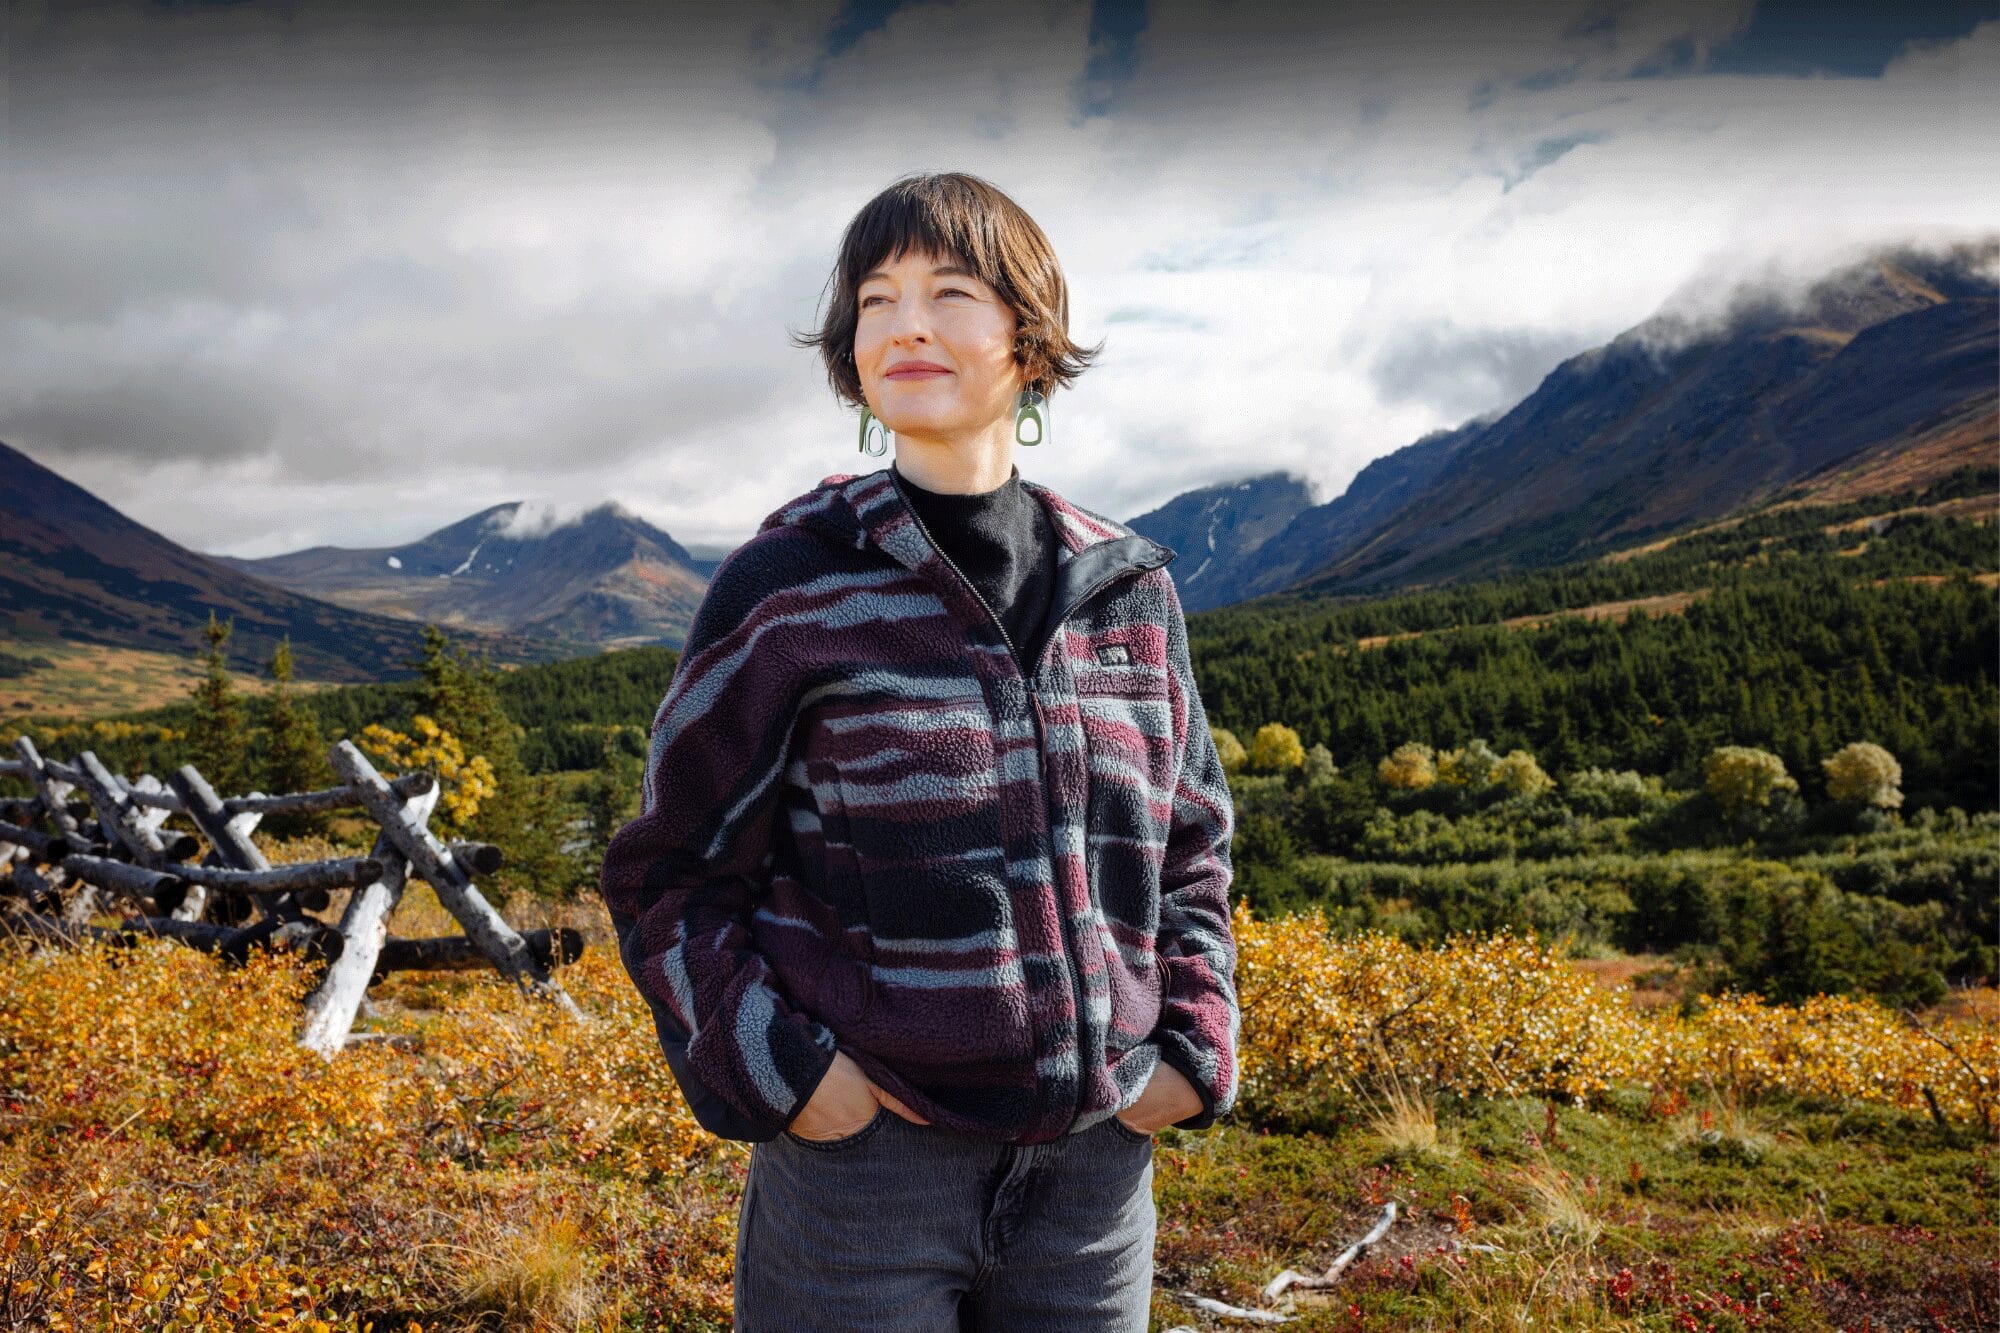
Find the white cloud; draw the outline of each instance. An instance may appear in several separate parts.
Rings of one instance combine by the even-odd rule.
[[[1052,444],[1021,455],[1022,470],[1094,508],[1129,517],[1191,486],[1284,466],[1335,492],[1370,459],[1514,397],[1558,359],[1747,274],[1813,269],[1880,240],[1990,224],[2000,213],[2000,152],[1980,129],[1999,113],[2000,24],[1901,56],[1881,78],[1625,77],[1675,51],[1694,58],[1743,27],[1747,6],[1402,6],[1364,12],[1157,2],[1108,115],[1081,118],[1074,95],[1089,55],[1087,5],[910,4],[834,58],[817,56],[837,6],[661,7],[623,26],[589,6],[516,30],[447,9],[418,32],[273,35],[242,14],[210,15],[150,61],[128,40],[69,57],[17,39],[13,134],[0,222],[0,434],[189,545],[258,555],[318,542],[389,545],[507,499],[570,515],[610,498],[695,543],[740,538],[781,501],[828,473],[869,469],[815,359],[785,337],[812,322],[842,226],[872,192],[911,169],[969,169],[1007,188],[1049,231],[1070,277],[1076,336],[1108,343],[1102,363],[1054,403]],[[134,22],[158,46],[160,17]]]

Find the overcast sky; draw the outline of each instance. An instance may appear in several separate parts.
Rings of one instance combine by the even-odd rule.
[[[1021,454],[1022,473],[1122,519],[1197,485],[1288,467],[1331,497],[1367,462],[1430,431],[1515,402],[1562,358],[1750,273],[1804,273],[1885,240],[1959,235],[2000,221],[2000,4],[1451,4],[1070,3],[382,4],[75,5],[18,0],[8,8],[0,177],[0,437],[186,545],[235,554],[401,542],[504,499],[574,509],[613,498],[691,543],[734,543],[779,503],[833,472],[870,470],[814,356],[786,339],[815,321],[841,229],[867,198],[905,171],[954,168],[987,177],[1029,209],[1052,239],[1072,286],[1072,333],[1107,345],[1100,364],[1054,400],[1051,444]]]

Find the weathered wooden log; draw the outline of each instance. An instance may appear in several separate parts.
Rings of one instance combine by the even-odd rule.
[[[376,969],[378,975],[404,970],[466,971],[491,966],[490,962],[465,935],[417,939],[389,938],[383,945]],[[522,937],[545,969],[573,962],[584,952],[584,936],[572,929],[526,931]]]
[[[25,776],[27,771],[25,765],[19,760],[0,759],[0,775],[13,776]]]
[[[50,836],[8,821],[0,820],[0,843],[12,843],[26,848],[44,862],[55,863],[59,862],[74,850],[68,838],[61,835]]]
[[[337,959],[344,948],[344,942],[336,929],[312,918],[290,920],[268,917],[255,923],[228,931],[215,947],[215,952],[227,961],[239,964],[246,961],[250,952],[258,948],[302,953],[309,957],[330,962]]]
[[[11,866],[4,880],[0,880],[0,890],[25,900],[31,913],[45,913],[53,907],[60,907],[60,896],[55,887],[31,865],[24,861]]]
[[[41,800],[37,797],[29,799],[9,798],[0,799],[0,819],[22,826],[31,826],[40,820],[45,813]]]
[[[330,1059],[343,1049],[359,1011],[366,1001],[366,989],[374,976],[387,932],[387,922],[407,883],[408,862],[385,832],[377,836],[371,855],[383,865],[379,877],[350,896],[339,925],[344,942],[342,955],[329,966],[315,989],[304,1001],[300,1045]],[[423,792],[404,800],[399,812],[420,827],[426,824],[440,794],[435,783]]]
[[[71,785],[59,780],[49,773],[42,758],[28,737],[16,737],[15,751],[29,781],[35,787],[42,809],[59,834],[80,841],[95,841],[82,837],[79,822],[67,805]]]
[[[137,900],[152,899],[157,903],[163,895],[173,902],[183,901],[187,890],[186,883],[174,873],[96,856],[72,854],[61,863],[64,870],[88,884]]]
[[[149,773],[142,773],[137,779],[127,780],[117,774],[131,808],[131,818],[136,826],[158,835],[167,818],[175,811],[173,796],[158,778]],[[150,804],[157,799],[168,803],[161,805]]]
[[[308,921],[282,922],[270,919],[245,928],[233,928],[205,922],[186,922],[167,917],[151,916],[125,919],[114,931],[134,938],[148,936],[173,939],[198,951],[214,953],[232,962],[242,963],[254,948],[300,951],[312,956],[335,958],[341,946],[337,932],[323,923]]]
[[[90,818],[87,806],[81,816],[69,806],[72,785],[51,775],[44,760],[27,736],[16,737],[14,750],[30,783],[35,789],[45,817],[58,833],[71,841],[74,849],[97,846],[97,840],[85,833],[83,820]],[[99,907],[101,895],[96,887],[85,882],[78,882],[62,908],[63,923],[74,926],[85,924]],[[65,873],[62,887],[68,886],[74,878]]]
[[[87,793],[107,836],[122,846],[142,868],[159,869],[194,853],[199,844],[187,835],[173,834],[171,844],[160,836],[155,822],[135,805],[125,784],[105,767],[92,750],[81,751],[72,769],[81,788]],[[157,904],[176,920],[193,921],[201,919],[208,890],[199,884],[182,881],[153,895]],[[90,880],[106,888],[103,880]]]
[[[1371,1229],[1336,1256],[1323,1275],[1303,1274],[1289,1268],[1281,1271],[1263,1291],[1263,1299],[1268,1303],[1290,1289],[1323,1290],[1338,1285],[1346,1271],[1384,1237],[1397,1218],[1399,1205],[1392,1201],[1386,1204]]]
[[[371,882],[383,872],[381,860],[372,858],[349,858],[284,865],[258,871],[222,867],[181,865],[174,868],[174,874],[191,884],[267,896],[344,888]]]
[[[141,789],[134,784],[128,786],[127,791],[133,805],[156,811],[162,814],[185,813],[182,803],[176,795],[169,791]]]
[[[72,764],[68,764],[53,758],[48,758],[43,761],[45,770],[49,776],[64,784],[74,787],[81,783],[81,772]]]
[[[168,783],[185,812],[212,844],[209,860],[223,866],[250,873],[270,870],[270,862],[249,838],[250,824],[254,824],[256,815],[243,824],[233,820],[209,783],[191,763],[170,774]],[[281,901],[272,905],[254,897],[247,900],[252,915],[296,919],[303,914],[292,905]],[[245,899],[236,899],[228,915],[241,916]]]
[[[137,818],[137,810],[125,785],[103,765],[93,751],[85,750],[78,755],[75,766],[80,778],[79,784],[89,797],[107,836],[123,845],[141,866],[156,869],[167,862],[167,850],[156,831]]]
[[[309,957],[337,961],[343,945],[339,932],[321,922],[268,920],[241,930],[204,922],[186,922],[167,917],[128,918],[112,929],[67,922],[35,913],[19,913],[0,917],[0,935],[12,932],[48,943],[73,945],[86,939],[127,946],[147,937],[167,938],[240,965],[254,948],[301,952]]]
[[[343,739],[334,746],[329,757],[336,772],[363,795],[364,805],[415,871],[432,885],[440,901],[499,970],[530,993],[552,999],[574,1017],[584,1017],[572,998],[555,982],[517,933],[484,898],[473,881],[420,821],[414,821],[375,769],[351,742]]]
[[[491,875],[503,867],[505,859],[502,849],[492,844],[464,841],[454,841],[448,844],[454,860],[471,874],[480,875]]]
[[[365,805],[362,797],[351,785],[302,793],[271,795],[254,794],[226,799],[223,803],[232,816],[244,814],[306,813]],[[407,800],[437,789],[437,779],[427,771],[402,775],[388,785],[400,800]]]

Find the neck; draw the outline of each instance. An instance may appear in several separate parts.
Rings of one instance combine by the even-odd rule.
[[[895,435],[895,467],[899,473],[927,491],[950,494],[976,494],[991,491],[1006,483],[1012,474],[1015,454],[1014,425],[1011,415],[974,435],[954,438],[931,437],[899,432]]]

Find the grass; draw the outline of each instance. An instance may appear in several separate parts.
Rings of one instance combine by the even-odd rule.
[[[53,639],[0,640],[0,654],[36,664],[21,674],[0,679],[0,720],[17,721],[29,719],[68,721],[116,715],[185,701],[204,671],[196,656]],[[269,687],[268,680],[247,673],[231,673],[236,686],[254,696]],[[325,686],[310,682],[296,682],[294,688],[307,691]]]
[[[470,1246],[460,1282],[461,1308],[467,1311],[494,1315],[502,1327],[544,1333],[616,1328],[618,1322],[598,1278],[604,1263],[577,1222],[565,1216],[537,1212],[523,1224],[502,1226],[484,1245]]]

